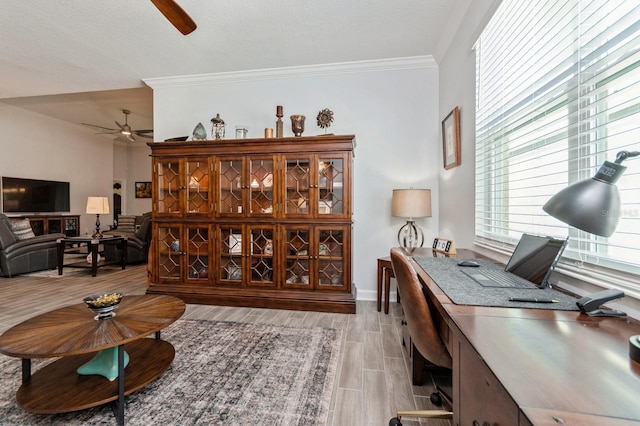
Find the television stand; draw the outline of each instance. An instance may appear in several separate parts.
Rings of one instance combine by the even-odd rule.
[[[36,236],[41,235],[59,233],[63,233],[68,237],[75,237],[80,235],[79,215],[42,214],[44,215],[29,215],[13,216],[9,218],[13,220],[29,218],[32,230]]]

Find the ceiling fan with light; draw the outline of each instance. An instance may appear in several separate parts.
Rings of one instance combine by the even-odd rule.
[[[188,35],[195,30],[197,26],[190,16],[179,6],[175,0],[150,0],[162,14],[168,19],[170,23],[184,35]]]
[[[100,126],[86,123],[81,123],[84,125],[96,128],[102,130],[95,134],[120,134],[126,137],[131,141],[135,141],[135,136],[146,138],[153,139],[153,129],[139,130],[133,130],[128,124],[128,116],[130,113],[130,111],[126,109],[121,110],[125,115],[125,121],[124,126],[117,121],[115,121],[118,127],[117,129]]]

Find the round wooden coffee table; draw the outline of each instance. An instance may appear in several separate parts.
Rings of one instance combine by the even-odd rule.
[[[160,331],[180,318],[185,310],[184,302],[172,296],[158,295],[125,296],[111,319],[94,320],[95,314],[83,303],[62,308],[31,318],[9,329],[0,336],[0,353],[14,357],[22,358],[22,384],[16,394],[18,405],[26,411],[49,414],[76,411],[113,402],[115,415],[119,424],[124,424],[124,396],[138,390],[159,377],[169,366],[175,357],[175,350],[171,344],[160,339]],[[110,381],[100,375],[79,375],[76,370],[94,357],[97,351],[117,347],[118,379]],[[63,357],[40,369],[31,376],[31,358]],[[125,373],[124,362],[125,345],[130,360]],[[155,334],[155,338],[143,338]]]

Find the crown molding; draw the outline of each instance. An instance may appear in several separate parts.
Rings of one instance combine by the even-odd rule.
[[[305,66],[287,67],[244,71],[202,74],[180,76],[142,79],[143,82],[153,89],[171,88],[189,86],[236,83],[240,82],[311,77],[326,75],[346,74],[395,70],[427,68],[438,67],[432,55],[422,56],[351,62]]]

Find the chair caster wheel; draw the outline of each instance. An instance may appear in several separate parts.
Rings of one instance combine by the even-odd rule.
[[[436,392],[435,392],[430,395],[430,402],[437,406],[442,406],[443,400],[442,402],[442,398],[440,394]]]
[[[397,417],[393,417],[395,418],[390,419],[389,424],[389,426],[402,426],[402,424],[398,418]]]

